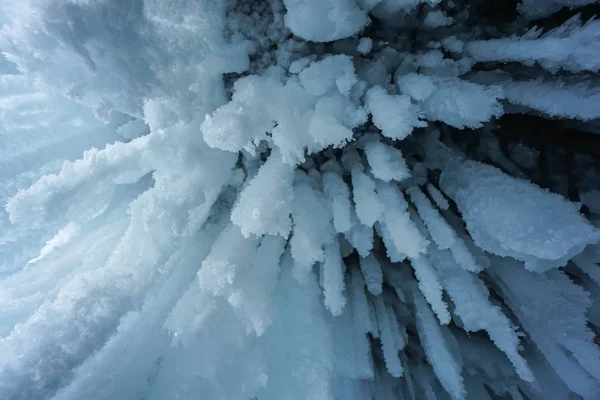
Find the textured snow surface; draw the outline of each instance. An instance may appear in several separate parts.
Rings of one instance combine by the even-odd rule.
[[[470,161],[451,166],[443,172],[440,181],[441,187],[456,203],[465,221],[470,235],[479,247],[493,254],[512,257],[525,262],[525,267],[533,271],[541,272],[553,267],[564,266],[569,259],[580,252],[589,244],[596,244],[600,239],[600,232],[581,216],[575,204],[566,201],[562,196],[548,192],[528,182],[510,177],[493,167]]]
[[[0,309],[0,400],[251,400],[375,400],[598,399],[600,395],[600,139],[600,23],[587,15],[597,9],[594,0],[524,0],[501,14],[491,2],[422,0],[0,0]]]
[[[316,42],[328,42],[349,37],[360,31],[368,22],[367,13],[357,5],[354,0],[283,0],[287,11],[285,17],[286,24],[294,34],[304,39]]]

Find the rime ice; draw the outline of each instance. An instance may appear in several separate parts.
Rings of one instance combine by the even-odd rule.
[[[600,350],[596,335],[600,326],[600,174],[597,157],[600,109],[600,23],[589,16],[594,0],[525,0],[503,4],[509,12],[500,14],[492,2],[419,0],[143,0],[136,1],[6,0],[0,7],[0,228],[0,400],[238,399],[291,400],[575,399],[600,399]]]

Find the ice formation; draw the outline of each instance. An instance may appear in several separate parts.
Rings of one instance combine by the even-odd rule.
[[[0,195],[4,208],[0,220],[0,400],[258,399],[565,400],[600,399],[600,23],[591,16],[600,11],[596,0],[526,0],[498,5],[490,1],[412,0],[7,0],[0,3]]]

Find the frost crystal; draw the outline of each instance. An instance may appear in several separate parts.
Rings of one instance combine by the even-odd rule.
[[[595,400],[600,398],[600,29],[597,0],[523,0],[516,2],[413,0],[8,0],[0,3],[0,200],[0,398],[4,400],[130,400],[199,399],[432,400],[436,399]]]

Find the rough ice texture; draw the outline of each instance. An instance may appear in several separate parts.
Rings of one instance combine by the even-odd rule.
[[[259,76],[255,75],[244,77],[235,82],[232,100],[206,116],[201,128],[204,139],[208,145],[214,148],[234,152],[245,150],[254,155],[262,142],[277,148],[281,157],[286,164],[295,165],[304,161],[306,152],[313,153],[323,150],[329,146],[340,147],[352,139],[353,129],[365,122],[368,116],[365,110],[352,100],[352,90],[357,82],[353,64],[349,56],[343,55],[330,55],[321,60],[310,63],[296,75],[285,79],[283,69],[274,67],[269,69]]]
[[[412,258],[418,257],[420,253],[425,253],[428,242],[421,234],[412,220],[407,210],[407,203],[402,194],[393,184],[382,184],[378,185],[377,192],[384,210],[382,220],[383,228],[388,232],[391,243],[386,243],[386,247],[393,246],[395,250]]]
[[[503,110],[497,99],[503,96],[498,88],[486,88],[467,82],[459,80],[446,82],[428,98],[422,105],[431,119],[441,121],[460,129],[465,127],[470,128],[477,128],[482,126],[482,122],[501,115]]]
[[[366,103],[366,107],[373,116],[373,122],[381,130],[383,135],[392,139],[401,140],[410,134],[415,127],[421,127],[426,126],[426,123],[418,119],[418,108],[413,105],[407,96],[400,96],[390,95],[382,88],[377,86],[371,89],[367,92]]]
[[[291,230],[291,205],[293,197],[293,181],[294,175],[293,168],[283,163],[279,155],[275,153],[269,159],[260,169],[240,195],[238,202],[232,211],[231,218],[234,224],[240,227],[244,236],[269,234],[287,237]]]
[[[493,274],[499,278],[509,301],[529,305],[529,307],[522,307],[517,310],[524,327],[530,335],[548,362],[571,390],[584,398],[594,398],[600,394],[600,387],[597,382],[599,373],[597,367],[600,360],[600,350],[593,342],[593,334],[586,325],[585,311],[591,304],[588,293],[574,283],[561,270],[552,270],[542,275],[525,270],[514,260],[505,259],[497,261]],[[535,298],[545,295],[549,297],[549,302],[542,306]],[[561,324],[549,324],[556,314],[561,314]]]
[[[462,366],[458,363],[445,342],[441,330],[444,329],[437,324],[431,311],[420,294],[415,293],[415,304],[417,308],[417,327],[419,332],[419,336],[423,343],[425,353],[438,377],[441,383],[453,399],[461,399],[465,398],[465,390],[461,373]]]
[[[454,20],[450,17],[446,16],[443,11],[439,10],[429,11],[424,21],[425,26],[429,28],[437,28],[443,26],[451,25]]]
[[[537,18],[550,15],[564,7],[572,9],[594,3],[594,0],[553,0],[549,1],[541,0],[523,0],[518,6],[518,11],[531,18]]]
[[[600,91],[596,88],[592,88],[588,85],[584,83],[571,85],[567,83],[558,82],[546,83],[542,81],[528,81],[524,82],[510,82],[504,85],[504,92],[506,99],[512,103],[528,107],[553,117],[567,118],[585,120],[600,118],[600,111],[597,106],[600,101]]]
[[[393,180],[397,181],[401,181],[409,177],[410,173],[401,152],[395,148],[379,142],[373,142],[367,144],[365,147],[365,151],[373,176],[385,182]]]
[[[341,315],[343,311],[347,301],[344,295],[344,280],[345,266],[341,258],[338,241],[336,240],[326,247],[323,265],[323,277],[324,299],[325,306],[329,309],[332,315],[337,316]]]
[[[382,203],[375,190],[375,181],[368,175],[359,171],[354,171],[352,175],[353,193],[353,197],[356,209],[356,213],[361,223],[369,227],[372,227],[374,223],[378,221],[381,216],[383,209]]]
[[[380,264],[376,258],[373,254],[369,254],[369,255],[365,257],[361,257],[360,262],[360,269],[364,278],[367,287],[370,293],[374,295],[378,295],[382,293],[383,277],[382,270]]]
[[[579,212],[577,206],[558,195],[544,190],[526,181],[510,177],[494,167],[472,161],[465,161],[448,167],[442,174],[440,181],[443,191],[455,201],[466,222],[469,233],[477,245],[488,252],[502,256],[508,256],[524,261],[527,269],[540,272],[555,267],[564,266],[568,260],[581,251],[588,245],[600,241],[600,231],[592,226]]]
[[[328,197],[331,202],[333,217],[333,223],[337,232],[346,232],[350,230],[352,226],[352,205],[350,199],[350,190],[340,175],[333,172],[328,172],[323,175],[323,180],[324,192]]]
[[[474,41],[467,44],[467,50],[476,61],[495,61],[499,60],[520,62],[530,66],[536,62],[544,68],[553,71],[563,69],[573,72],[590,71],[597,72],[600,68],[600,59],[597,55],[600,48],[600,21],[591,19],[587,23],[582,23],[579,13],[560,26],[546,33],[540,37],[535,31],[529,33],[526,37],[513,39],[499,39],[487,41]]]
[[[357,51],[358,51],[362,54],[366,54],[370,52],[372,48],[372,41],[371,39],[367,37],[362,37],[364,38],[361,38],[357,47]]]
[[[293,234],[290,242],[292,254],[298,265],[304,268],[309,269],[316,261],[323,261],[324,257],[324,252],[323,247],[332,242],[334,232],[331,223],[331,210],[327,207],[322,194],[316,191],[306,182],[301,180],[295,184],[294,193],[294,199],[292,204]]]
[[[598,129],[599,21],[576,16],[564,23],[558,8],[578,9],[589,0],[523,0],[516,8],[521,13],[498,29],[491,5],[473,1],[403,0],[44,0],[0,1],[0,199],[5,211],[0,213],[0,400],[226,399],[353,400],[526,398],[536,400],[600,397],[600,351],[594,334],[600,325],[600,194],[600,180],[593,146],[582,150]],[[553,128],[530,136],[527,113],[569,132],[565,145],[555,143]],[[520,178],[526,177],[579,201],[575,204]],[[514,125],[498,119],[505,113],[521,114]],[[541,27],[525,31],[532,18],[545,17]]]
[[[444,219],[432,205],[427,198],[419,188],[414,187],[408,190],[408,193],[411,200],[416,207],[419,215],[425,224],[431,237],[432,237],[439,249],[448,249],[456,242],[456,235],[452,229]]]
[[[398,77],[398,86],[402,92],[407,94],[419,103],[425,116],[430,120],[441,121],[447,124],[460,129],[467,128],[477,128],[482,126],[482,122],[487,121],[494,117],[502,115],[503,110],[498,100],[503,97],[502,88],[495,86],[487,87],[456,78],[448,78],[432,77],[412,73]]]
[[[294,34],[304,39],[316,42],[327,42],[345,38],[353,35],[363,28],[367,24],[368,20],[366,13],[355,4],[354,0],[283,0],[287,10],[285,18],[286,24]]]

